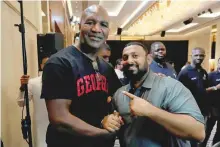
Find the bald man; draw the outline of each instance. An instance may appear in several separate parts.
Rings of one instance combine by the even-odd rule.
[[[115,133],[121,126],[122,122],[117,113],[111,113],[111,105],[107,99],[108,97],[113,95],[113,94],[121,85],[112,67],[102,59],[98,57],[98,52],[101,46],[107,39],[109,32],[109,18],[107,12],[102,6],[92,5],[83,12],[81,19],[80,26],[79,43],[74,46],[67,47],[51,57],[45,66],[42,79],[42,93],[41,98],[45,99],[47,107],[50,123],[48,127],[46,141],[49,147],[111,147],[114,145]]]
[[[208,114],[208,112],[207,95],[206,88],[208,88],[208,75],[205,69],[203,69],[201,65],[205,57],[205,51],[204,49],[199,47],[196,47],[192,49],[192,60],[191,64],[186,67],[182,70],[181,71],[178,76],[178,80],[181,82],[190,90],[194,97],[204,117],[205,115],[205,118]],[[193,142],[191,142],[192,147],[197,147],[197,143]]]
[[[152,43],[151,47],[151,51],[152,59],[153,59],[150,65],[150,69],[154,72],[157,73],[161,73],[167,76],[169,76],[175,79],[176,79],[176,72],[174,68],[173,68],[171,64],[165,61],[166,55],[166,49],[165,45],[161,42],[156,42]]]

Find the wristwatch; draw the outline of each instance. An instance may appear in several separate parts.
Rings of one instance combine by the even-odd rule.
[[[217,87],[216,86],[211,87],[214,88],[212,89],[216,91],[217,89]]]

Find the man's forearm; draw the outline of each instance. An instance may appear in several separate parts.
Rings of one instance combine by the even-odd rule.
[[[109,134],[107,130],[98,128],[91,125],[76,117],[70,114],[68,114],[68,115],[61,118],[57,118],[57,119],[50,122],[55,125],[56,125],[58,130],[61,131],[67,132],[67,133],[80,136],[96,137],[100,136],[107,135]]]
[[[180,137],[188,139],[192,139],[196,140],[201,141],[204,139],[205,135],[204,125],[196,120],[190,116],[189,116],[182,114],[173,114],[158,108],[154,106],[152,106],[152,110],[151,113],[146,117],[148,117],[165,128],[166,129],[173,134]]]
[[[219,89],[215,86],[210,87],[206,88],[206,92],[209,92],[207,93],[214,91],[218,90]]]

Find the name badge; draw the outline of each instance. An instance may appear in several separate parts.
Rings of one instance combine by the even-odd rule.
[[[203,80],[206,80],[206,75],[204,73]]]
[[[220,81],[220,79],[216,79],[216,81]]]
[[[196,80],[197,78],[198,77],[195,77],[191,78],[191,80]]]

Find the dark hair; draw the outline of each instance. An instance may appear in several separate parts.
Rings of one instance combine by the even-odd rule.
[[[152,52],[155,48],[156,43],[157,44],[162,45],[165,47],[164,43],[163,43],[159,41],[155,41],[157,42],[153,42],[150,47],[150,52]]]
[[[122,64],[121,63],[122,59],[121,58],[116,60],[116,65]]]
[[[198,50],[202,51],[206,51],[202,48],[200,47],[196,47],[191,50],[193,51]]]
[[[168,64],[173,64],[174,62],[170,60],[166,62],[170,63]]]
[[[142,47],[147,54],[149,53],[149,51],[146,46],[142,43],[138,42],[130,42],[124,46],[127,47],[133,45],[137,45]]]

